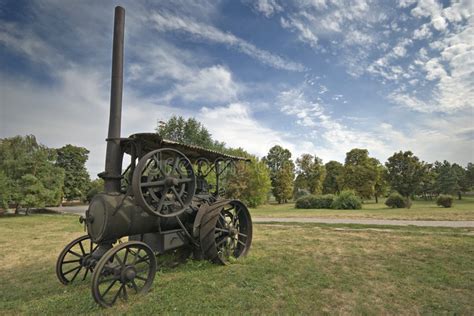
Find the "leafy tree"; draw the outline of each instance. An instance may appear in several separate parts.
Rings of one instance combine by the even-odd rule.
[[[326,175],[323,182],[323,194],[336,194],[340,193],[342,189],[341,185],[343,182],[344,166],[340,163],[336,161],[330,161],[325,164]]]
[[[0,172],[0,209],[7,209],[10,201],[11,199],[11,192],[9,180],[5,174],[1,169]]]
[[[466,168],[465,177],[466,186],[470,188],[468,189],[472,189],[474,186],[474,164],[469,162]]]
[[[65,170],[64,186],[63,188],[64,196],[67,200],[80,199],[84,199],[89,188],[90,182],[90,177],[85,166],[89,152],[86,148],[74,146],[69,144],[57,149],[57,157],[56,166],[57,166]]]
[[[262,160],[268,167],[270,171],[270,175],[272,186],[272,192],[279,203],[284,202],[291,198],[293,190],[294,170],[294,164],[291,158],[291,152],[287,149],[285,149],[278,145],[275,145],[270,149],[268,154]]]
[[[206,129],[202,123],[193,118],[186,120],[181,116],[173,116],[166,122],[159,121],[155,130],[160,136],[166,139],[186,144],[199,146],[220,151],[225,151],[225,143],[213,140],[211,133]]]
[[[64,177],[64,170],[54,165],[57,156],[56,151],[38,143],[34,135],[23,136],[17,136],[0,140],[0,169],[6,177],[10,190],[9,199],[10,203],[16,205],[16,212],[22,205],[30,207],[35,203],[38,204],[34,206],[51,205],[57,205],[60,201]]]
[[[99,193],[104,191],[104,180],[99,178],[100,179],[96,179],[90,182],[89,186],[89,190],[87,192],[86,197],[86,201],[89,202],[90,202],[95,195]]]
[[[292,196],[293,191],[294,167],[289,163],[285,163],[283,167],[278,170],[272,182],[273,184],[272,192],[279,204],[280,203],[286,203]]]
[[[419,161],[421,160],[410,151],[403,152],[401,151],[392,155],[385,164],[387,168],[387,179],[392,189],[397,191],[408,200],[416,191],[421,181],[426,168],[425,164]]]
[[[297,183],[301,183],[306,186],[301,189],[306,189],[312,194],[321,194],[323,181],[326,173],[324,166],[321,159],[316,156],[313,156],[309,154],[303,154],[296,160],[297,170],[297,179],[300,178]]]
[[[467,170],[465,169],[461,166],[455,163],[453,163],[451,167],[456,175],[457,179],[458,179],[457,184],[459,189],[457,193],[458,193],[458,198],[460,201],[462,197],[462,193],[464,193],[468,192],[471,188],[468,177],[467,176]]]
[[[377,178],[377,168],[373,158],[369,158],[367,149],[359,149],[355,148],[347,153],[344,166],[344,188],[354,190],[359,197],[369,199],[375,193],[375,185]]]
[[[376,177],[374,185],[374,195],[376,203],[378,203],[378,197],[380,196],[384,196],[386,193],[388,188],[387,177],[387,171],[385,167],[376,159],[375,158],[371,158],[376,171]]]
[[[270,172],[266,164],[255,157],[252,157],[250,162],[248,163],[241,162],[237,164],[233,175],[227,182],[227,190],[226,192],[229,197],[240,199],[251,207],[255,207],[266,202],[271,188]]]
[[[440,193],[445,194],[454,194],[459,192],[460,188],[459,183],[459,179],[455,169],[448,161],[444,160],[443,163],[435,162],[436,169],[437,173],[436,184],[437,182],[437,187]]]
[[[432,197],[439,193],[436,182],[437,174],[433,164],[424,164],[423,174],[422,174],[419,185],[416,191],[417,194],[422,196],[425,200],[434,198]]]

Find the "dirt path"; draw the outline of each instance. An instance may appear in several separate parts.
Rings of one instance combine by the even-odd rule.
[[[409,225],[424,227],[474,227],[474,221],[438,221],[404,220],[395,220],[373,219],[342,219],[320,218],[304,218],[299,217],[295,218],[258,217],[254,217],[253,221],[257,223],[266,222],[282,222],[305,223],[314,223],[337,224],[351,224],[374,225],[411,226]],[[85,212],[88,206],[55,207],[51,208],[50,209],[62,212],[83,215]]]
[[[314,223],[337,224],[351,224],[374,225],[408,226],[433,227],[474,227],[474,221],[431,221],[409,220],[395,220],[373,219],[341,219],[319,218],[300,218],[302,217],[294,218],[275,218],[255,217],[251,220],[255,222],[282,222],[305,223]]]

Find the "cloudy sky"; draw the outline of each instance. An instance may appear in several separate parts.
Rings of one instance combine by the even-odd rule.
[[[424,161],[447,160],[464,164],[474,160],[474,34],[473,1],[402,0],[398,1],[372,0],[269,0],[249,1],[84,1],[44,0],[40,1],[0,0],[0,137],[33,134],[45,145],[56,147],[69,143],[87,147],[91,152],[88,167],[93,176],[103,170],[109,103],[112,36],[114,5],[121,4],[126,10],[125,75],[122,132],[124,136],[136,132],[153,131],[158,120],[165,120],[173,114],[196,118],[205,124],[215,138],[235,147],[239,146],[262,157],[275,143],[289,148],[295,156],[306,152],[319,156],[326,162],[333,159],[343,161],[346,152],[355,147],[363,148],[382,161],[398,150],[411,150]]]

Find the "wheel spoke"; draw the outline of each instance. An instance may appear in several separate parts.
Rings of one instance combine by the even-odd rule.
[[[237,238],[237,242],[244,246],[245,248],[246,246],[246,244],[240,240],[238,239]]]
[[[147,280],[147,278],[145,278],[139,275],[137,275],[134,277],[138,279],[146,282]]]
[[[112,281],[116,281],[120,279],[117,277],[110,277],[112,278],[104,279],[100,280],[98,283],[99,285],[105,283]]]
[[[74,251],[69,249],[68,252],[80,258],[82,258],[82,255],[81,255]]]
[[[114,297],[112,301],[112,305],[114,304],[120,294],[121,290],[122,290],[123,284],[122,285],[119,289],[115,296]]]
[[[118,253],[114,254],[114,259],[115,257],[120,265],[121,266],[122,266],[123,268],[124,264],[117,254]]]
[[[185,205],[180,196],[174,187],[171,187],[171,189],[173,192],[178,201],[181,205],[182,206],[184,207]]]
[[[155,187],[163,186],[165,183],[165,181],[164,180],[160,180],[158,181],[154,181],[150,182],[140,183],[140,185],[142,188]]]
[[[133,280],[131,280],[132,287],[133,287],[136,293],[138,293],[139,292],[138,287],[135,281]]]
[[[71,263],[80,262],[80,259],[76,259],[78,260],[73,260],[63,261],[62,264],[66,264]]]
[[[239,232],[238,235],[242,236],[246,238],[249,237],[247,235]]]
[[[215,227],[215,231],[223,232],[229,234],[230,234],[230,231],[228,229],[218,228],[220,227]]]
[[[63,273],[64,276],[76,270],[81,268],[81,266],[78,266],[72,269],[67,271],[68,272]]]
[[[110,290],[113,286],[118,280],[119,279],[114,279],[112,282],[104,292],[102,295],[103,298]]]
[[[89,271],[89,268],[86,268],[84,275],[82,279],[84,281],[86,278]]]
[[[128,248],[125,248],[125,253],[123,262],[125,266],[127,262],[128,252]]]
[[[83,257],[84,255],[85,257],[86,253],[82,244],[82,241],[80,241],[79,244]]]
[[[135,265],[139,256],[139,254],[142,249],[140,249],[135,253],[134,258],[133,264]]]
[[[76,272],[72,278],[70,282],[73,282],[74,281],[76,277],[82,269],[82,266],[79,266],[79,268]]]
[[[124,300],[128,300],[128,296],[126,288],[126,284],[124,283],[122,284],[123,292],[123,296]]]

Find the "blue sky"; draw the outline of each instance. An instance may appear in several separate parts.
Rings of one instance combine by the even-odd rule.
[[[370,154],[383,162],[397,150],[411,150],[424,161],[447,160],[464,164],[474,160],[474,22],[472,1],[403,0],[399,1],[346,0],[170,1],[0,1],[0,137],[34,134],[47,146],[61,146],[68,143],[88,147],[91,152],[88,167],[93,176],[103,169],[109,105],[113,10],[118,3],[126,8],[125,76],[122,132],[124,136],[136,132],[153,131],[158,120],[165,120],[173,114],[196,118],[205,124],[215,138],[235,147],[240,146],[261,157],[275,144],[289,148],[295,157],[308,152],[323,159],[343,161],[346,152],[355,147],[367,148]]]

